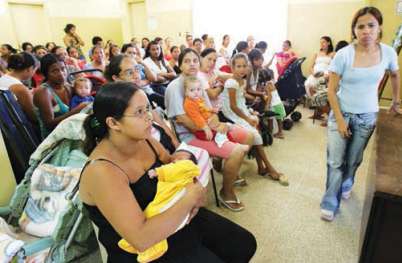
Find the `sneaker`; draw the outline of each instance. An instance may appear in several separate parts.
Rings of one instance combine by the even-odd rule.
[[[348,190],[350,191],[342,192],[342,199],[348,200],[351,196],[351,194],[352,190]]]
[[[329,210],[323,209],[321,209],[321,219],[327,221],[329,221],[330,222],[334,220],[334,212]]]

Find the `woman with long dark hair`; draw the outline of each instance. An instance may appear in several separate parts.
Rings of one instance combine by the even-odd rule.
[[[186,186],[185,194],[174,206],[151,218],[146,218],[143,211],[154,198],[157,190],[157,178],[151,178],[147,172],[169,162],[173,158],[157,140],[150,138],[152,119],[146,94],[130,82],[115,82],[107,84],[98,91],[93,107],[93,113],[87,117],[84,124],[86,135],[85,151],[89,156],[89,160],[83,170],[79,187],[80,197],[92,220],[99,227],[99,240],[108,252],[108,262],[115,263],[136,262],[137,255],[126,252],[118,244],[122,237],[141,252],[167,238],[168,250],[157,262],[184,262],[188,263],[203,262],[249,262],[256,250],[256,241],[253,235],[246,230],[230,221],[202,207],[205,201],[206,190],[197,181]],[[175,232],[189,213],[191,218],[183,229]]]

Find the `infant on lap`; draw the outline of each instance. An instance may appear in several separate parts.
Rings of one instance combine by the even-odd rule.
[[[181,145],[174,155],[174,160],[170,163],[159,167],[154,170],[150,170],[148,173],[149,177],[158,177],[157,192],[153,201],[149,203],[144,212],[146,218],[150,218],[154,216],[162,213],[175,204],[179,199],[183,197],[186,191],[185,187],[199,178],[201,184],[205,187],[208,183],[204,178],[200,178],[200,168],[198,167],[196,158],[192,152],[185,146]],[[118,244],[120,248],[130,253],[138,254],[137,258],[138,262],[149,262],[155,260],[168,251],[168,244],[166,239],[161,241],[141,253],[135,248],[129,244],[126,240],[122,239]],[[177,229],[177,231],[184,227],[188,221],[189,216],[188,214],[182,223]]]

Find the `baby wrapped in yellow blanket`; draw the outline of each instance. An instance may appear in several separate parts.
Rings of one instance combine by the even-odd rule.
[[[185,193],[185,189],[186,185],[193,182],[194,178],[200,175],[200,169],[192,160],[180,160],[173,163],[167,164],[155,169],[154,173],[150,171],[150,176],[157,176],[158,180],[157,187],[157,192],[154,199],[146,208],[144,212],[146,218],[150,218],[163,212],[174,205]],[[120,248],[130,253],[138,254],[137,258],[138,262],[150,262],[162,256],[168,249],[168,245],[167,240],[163,240],[153,246],[142,252],[140,252],[135,248],[129,244],[126,240],[122,239],[118,244]],[[178,230],[185,226],[189,217],[187,216],[181,225],[176,229]]]

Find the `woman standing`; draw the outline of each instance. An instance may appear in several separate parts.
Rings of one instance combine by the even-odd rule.
[[[63,39],[63,41],[67,48],[68,47],[74,47],[78,50],[80,57],[80,59],[84,59],[85,58],[82,51],[81,46],[82,48],[85,44],[81,37],[76,33],[76,26],[72,24],[67,24],[64,30],[66,34],[65,35]]]
[[[332,109],[328,120],[327,171],[327,178],[326,191],[321,203],[321,218],[328,221],[332,221],[340,205],[341,198],[346,199],[350,198],[356,171],[362,160],[364,150],[374,130],[379,108],[378,101],[378,85],[386,70],[391,71],[391,81],[393,92],[393,100],[390,111],[400,115],[400,78],[396,52],[390,47],[380,42],[381,36],[381,28],[383,21],[381,12],[376,7],[366,7],[359,10],[354,17],[351,25],[354,42],[340,50],[336,55],[329,69],[328,99]]]

